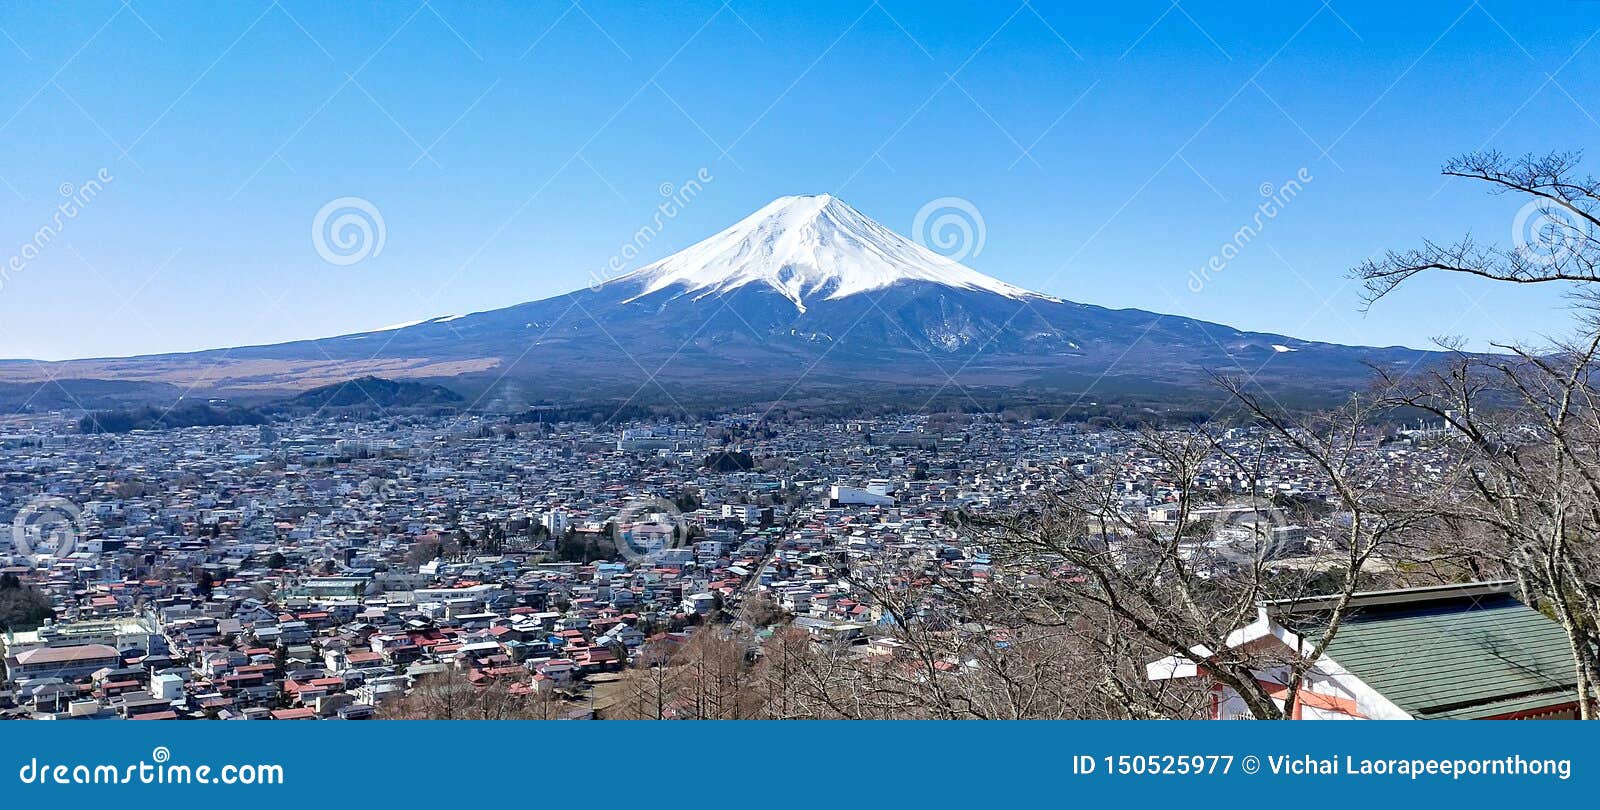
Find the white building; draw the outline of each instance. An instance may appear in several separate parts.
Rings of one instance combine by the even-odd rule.
[[[1575,719],[1578,705],[1574,669],[1565,632],[1559,624],[1515,599],[1510,582],[1486,582],[1360,593],[1353,595],[1350,610],[1317,660],[1306,670],[1292,705],[1287,707],[1290,672],[1286,662],[1312,654],[1327,628],[1337,595],[1261,603],[1256,621],[1231,633],[1226,640],[1229,657],[1261,662],[1251,673],[1268,699],[1295,719]],[[1184,656],[1170,656],[1146,665],[1150,680],[1196,680],[1209,684],[1211,719],[1243,719],[1253,716],[1241,694],[1206,673],[1206,662],[1216,656],[1199,646]]]
[[[559,537],[565,534],[571,524],[568,514],[562,509],[551,509],[543,514],[543,524],[552,537]]]
[[[721,514],[724,519],[734,519],[747,526],[757,525],[761,519],[761,507],[751,504],[722,504]]]
[[[886,494],[869,490],[835,484],[830,489],[829,501],[831,506],[863,505],[868,506],[889,506],[894,504],[894,499]]]

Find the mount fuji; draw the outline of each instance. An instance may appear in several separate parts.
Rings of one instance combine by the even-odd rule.
[[[1198,391],[1214,373],[1248,375],[1269,389],[1321,398],[1366,384],[1373,365],[1403,372],[1429,354],[1404,348],[1351,347],[1250,332],[1198,320],[1131,309],[1115,310],[1052,298],[990,277],[905,238],[830,195],[780,197],[719,233],[636,271],[572,293],[495,310],[431,319],[370,332],[272,345],[116,359],[0,362],[0,382],[84,379],[166,384],[213,395],[279,394],[367,375],[441,382],[508,404],[539,399],[626,396],[648,389],[739,399],[830,391],[854,396],[873,389],[970,388],[1063,393]]]
[[[722,295],[750,284],[764,284],[792,301],[800,314],[806,313],[806,299],[831,301],[907,283],[931,283],[962,291],[985,292],[1015,300],[1057,300],[1018,288],[977,272],[894,233],[831,195],[781,197],[733,226],[674,255],[616,280],[618,284],[639,283],[642,287],[638,299],[666,289],[678,289],[696,299],[712,295]]]

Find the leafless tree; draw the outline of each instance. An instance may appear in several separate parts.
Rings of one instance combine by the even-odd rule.
[[[1600,406],[1593,380],[1600,332],[1580,344],[1568,344],[1538,355],[1518,348],[1503,356],[1458,355],[1455,360],[1395,395],[1395,402],[1428,414],[1446,427],[1439,441],[1446,443],[1465,461],[1436,496],[1434,509],[1450,518],[1434,525],[1433,550],[1441,564],[1452,564],[1472,577],[1514,579],[1525,602],[1545,609],[1565,630],[1572,656],[1581,718],[1592,719],[1600,692],[1600,551],[1595,542],[1600,533]]]
[[[759,715],[762,697],[756,687],[757,679],[749,655],[751,638],[731,625],[713,623],[700,626],[683,642],[675,643],[662,639],[648,641],[635,656],[635,664],[623,676],[624,697],[615,708],[616,715],[630,719],[750,719]]]
[[[668,719],[677,707],[677,680],[670,675],[669,667],[675,643],[665,638],[647,640],[633,657],[633,666],[624,672],[622,683],[623,696],[613,710],[620,719],[646,719],[659,720]]]
[[[1171,701],[1160,710],[1129,695],[1123,702],[1104,683],[1106,666],[1115,667],[1119,686],[1159,654],[1148,648],[1135,651],[1126,638],[1064,597],[1059,589],[1059,561],[1041,566],[1038,554],[1009,562],[988,579],[973,578],[966,568],[922,553],[902,560],[858,560],[856,568],[843,574],[853,594],[883,618],[869,646],[822,641],[809,643],[792,679],[807,716],[859,719],[1099,719],[1109,717],[1191,716],[1196,713]],[[1161,685],[1150,691],[1174,694],[1192,690]]]
[[[550,719],[556,715],[557,697],[530,689],[526,684],[500,679],[476,683],[457,670],[421,677],[404,696],[383,705],[380,712],[385,718],[459,720]]]
[[[1212,427],[1183,431],[1145,431],[1132,437],[1132,457],[1170,500],[1160,521],[1124,504],[1119,486],[1127,470],[1111,470],[1086,477],[1063,473],[1058,490],[1045,496],[1038,511],[1004,520],[990,541],[998,559],[1027,575],[1032,598],[1031,623],[1076,631],[1080,650],[1099,661],[1093,687],[1120,715],[1134,717],[1192,716],[1202,709],[1198,694],[1166,682],[1149,680],[1140,664],[1160,658],[1192,662],[1238,695],[1255,718],[1270,719],[1289,717],[1304,679],[1338,633],[1354,594],[1377,576],[1369,568],[1381,555],[1398,553],[1401,530],[1422,517],[1389,502],[1376,462],[1365,452],[1373,405],[1358,397],[1337,411],[1298,419],[1236,380],[1218,379],[1254,429],[1249,440],[1227,440]],[[1337,595],[1320,634],[1306,649],[1285,651],[1230,645],[1229,634],[1254,620],[1259,602],[1329,595]],[[1264,458],[1296,459],[1326,482],[1331,510],[1296,513],[1265,498],[1260,485]],[[1293,522],[1319,537],[1322,549],[1291,561],[1277,529]],[[1238,484],[1232,493],[1219,491],[1213,482],[1222,473]]]
[[[740,607],[739,614],[740,620],[755,628],[762,628],[783,623],[789,618],[788,614],[768,595],[764,593],[755,593],[744,600]]]
[[[1427,243],[1421,249],[1391,253],[1352,270],[1366,284],[1369,306],[1418,273],[1442,271],[1516,284],[1568,283],[1577,302],[1577,336],[1536,349],[1495,343],[1496,354],[1472,354],[1449,342],[1453,360],[1418,379],[1383,378],[1394,403],[1426,413],[1446,427],[1444,438],[1468,461],[1436,500],[1448,519],[1437,524],[1436,549],[1442,560],[1455,560],[1474,576],[1493,575],[1515,579],[1525,601],[1540,607],[1562,624],[1570,643],[1581,717],[1594,719],[1600,690],[1600,522],[1600,396],[1594,377],[1600,338],[1600,182],[1578,172],[1578,154],[1561,153],[1512,159],[1492,151],[1465,155],[1446,163],[1444,174],[1488,183],[1492,191],[1526,197],[1515,231],[1518,243],[1508,247],[1478,243],[1468,236],[1449,246]]]
[[[697,628],[688,641],[674,654],[671,674],[677,680],[681,706],[679,719],[745,719],[755,714],[755,696],[749,689],[751,682],[751,668],[747,656],[749,637],[728,625],[706,624]]]
[[[1494,193],[1527,196],[1528,205],[1518,219],[1519,243],[1511,246],[1480,242],[1469,234],[1454,243],[1424,242],[1422,248],[1387,252],[1383,257],[1363,263],[1353,273],[1365,284],[1369,306],[1418,273],[1442,271],[1513,283],[1594,282],[1600,279],[1600,181],[1576,174],[1581,154],[1563,151],[1512,159],[1496,151],[1468,153],[1448,161],[1442,169],[1443,175],[1486,182]]]
[[[807,697],[810,679],[817,670],[817,651],[805,631],[792,627],[780,628],[763,644],[752,677],[755,693],[758,697],[757,715],[763,719],[793,719],[814,718],[818,716]]]

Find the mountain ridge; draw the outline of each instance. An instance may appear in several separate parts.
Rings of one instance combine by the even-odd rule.
[[[0,382],[72,377],[177,384],[194,393],[280,395],[365,376],[460,383],[510,407],[530,396],[631,396],[643,391],[784,392],[822,386],[841,391],[909,386],[1093,392],[1097,386],[1134,385],[1188,392],[1209,384],[1212,374],[1247,376],[1272,389],[1327,396],[1368,384],[1372,365],[1403,374],[1433,355],[1412,349],[1340,346],[1134,309],[1117,310],[1045,296],[987,276],[895,233],[831,195],[780,197],[731,226],[677,253],[594,287],[501,308],[319,339],[162,355],[63,362],[0,361]]]

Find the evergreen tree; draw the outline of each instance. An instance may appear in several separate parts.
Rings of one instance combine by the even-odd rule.
[[[28,630],[38,627],[46,620],[54,617],[54,610],[48,597],[33,587],[24,585],[15,574],[8,573],[0,576],[0,630]]]

